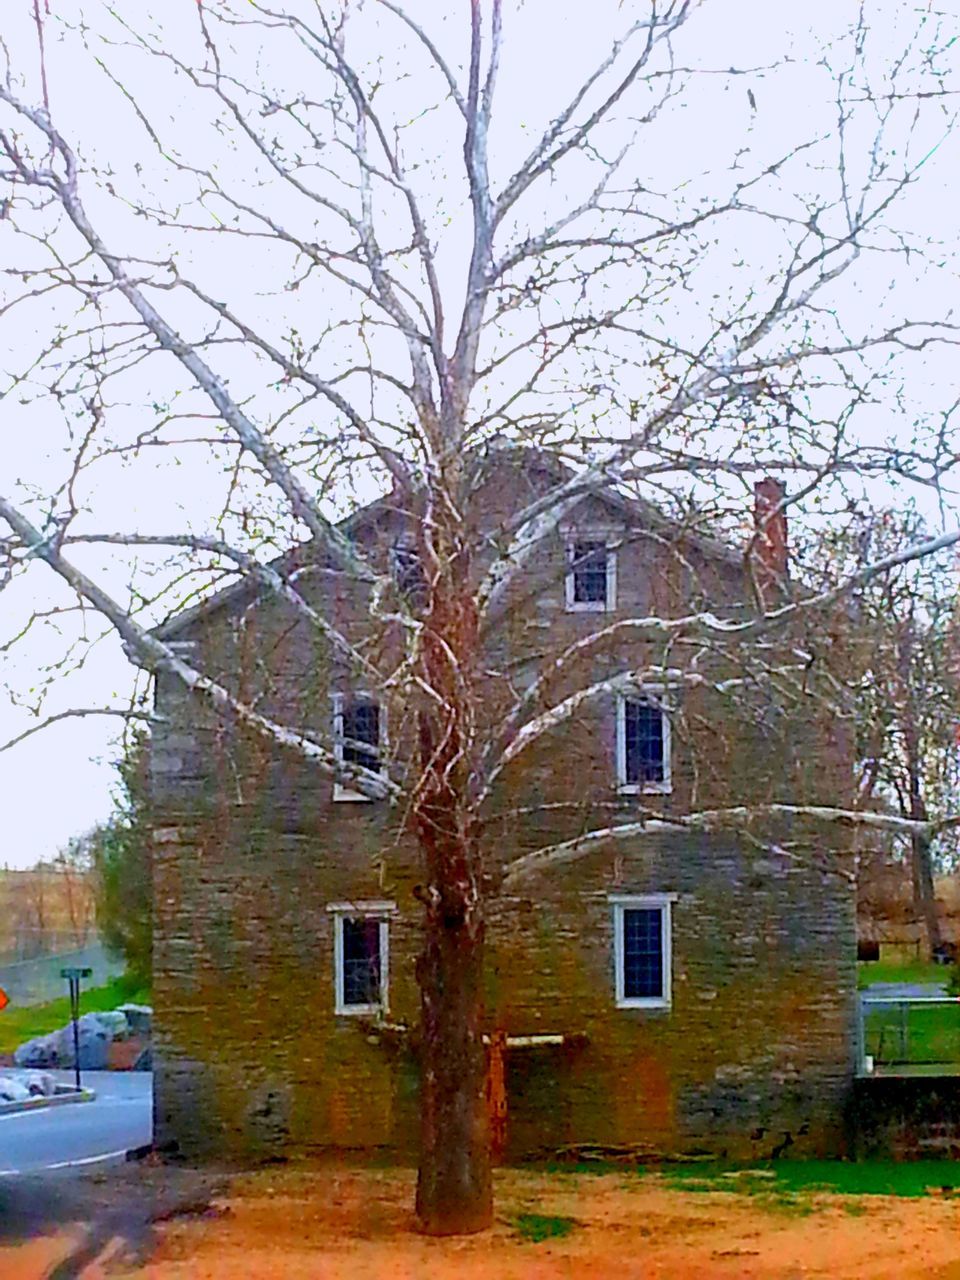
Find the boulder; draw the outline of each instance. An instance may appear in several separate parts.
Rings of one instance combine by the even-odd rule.
[[[133,1003],[127,1003],[119,1007],[119,1011],[125,1014],[132,1035],[150,1035],[152,1024],[152,1007]]]
[[[21,1102],[29,1100],[31,1094],[26,1084],[11,1076],[0,1076],[0,1103],[7,1102]]]
[[[110,1047],[114,1041],[122,1041],[132,1034],[142,1035],[149,1032],[152,1010],[145,1006],[128,1005],[116,1010],[86,1013],[78,1019],[79,1063],[81,1070],[106,1070],[109,1065]],[[34,1039],[18,1047],[14,1055],[15,1066],[22,1068],[72,1068],[74,1064],[74,1047],[72,1023],[54,1032]]]
[[[64,1058],[63,1029],[33,1039],[19,1046],[13,1055],[16,1067],[33,1068],[57,1068],[66,1065]],[[71,1043],[71,1062],[72,1060],[72,1041]]]
[[[110,1038],[117,1040],[124,1039],[130,1032],[130,1026],[125,1012],[121,1009],[110,1011],[99,1011],[93,1014],[83,1016],[96,1019],[110,1032]]]
[[[46,1071],[30,1070],[20,1074],[18,1078],[27,1088],[30,1095],[35,1097],[40,1096],[49,1097],[54,1095],[56,1091],[56,1083],[53,1076]]]
[[[132,1071],[143,1072],[150,1072],[153,1070],[152,1055],[152,1046],[148,1043],[142,1049],[135,1061],[132,1067]]]
[[[109,1024],[104,1022],[99,1013],[88,1013],[80,1017],[78,1024],[79,1065],[81,1070],[107,1070],[109,1046],[113,1038],[113,1033]],[[73,1038],[72,1025],[61,1032],[66,1043],[65,1066],[74,1066]]]

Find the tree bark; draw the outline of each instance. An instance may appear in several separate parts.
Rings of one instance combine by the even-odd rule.
[[[915,909],[924,926],[927,936],[928,958],[932,958],[937,949],[942,946],[942,936],[938,914],[932,870],[930,840],[922,836],[914,836],[911,840],[911,862],[914,902]]]
[[[434,1236],[475,1232],[492,1225],[493,1211],[489,1125],[485,1098],[486,1060],[482,1037],[483,926],[476,913],[471,921],[444,920],[442,907],[428,908],[424,948],[419,967],[421,994],[421,1150],[415,1210],[422,1230]]]
[[[490,1130],[486,1099],[486,1057],[483,1040],[484,923],[481,856],[471,804],[471,679],[476,653],[476,608],[467,584],[466,560],[456,528],[435,528],[431,559],[443,568],[432,586],[431,606],[425,619],[421,655],[423,681],[434,693],[432,704],[419,710],[418,721],[422,782],[413,815],[428,882],[416,891],[425,907],[424,944],[416,969],[421,995],[421,1147],[416,1209],[422,1231],[436,1236],[482,1231],[493,1221]]]
[[[900,629],[897,658],[903,704],[903,721],[902,726],[909,801],[909,818],[926,823],[929,817],[924,797],[921,736],[915,699],[919,682],[914,679],[915,636],[912,615]],[[928,836],[914,835],[911,839],[911,864],[914,910],[927,935],[927,958],[931,959],[942,943],[932,872],[931,840]]]

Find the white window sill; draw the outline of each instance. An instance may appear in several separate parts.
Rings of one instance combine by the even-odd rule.
[[[601,601],[579,602],[570,601],[566,603],[566,611],[573,613],[598,613],[613,612],[612,608],[607,602]]]
[[[662,782],[653,782],[642,784],[622,784],[618,786],[618,794],[625,796],[632,796],[646,794],[666,795],[672,793],[672,783],[668,781]]]
[[[335,1008],[335,1015],[340,1017],[359,1016],[369,1017],[383,1016],[387,1011],[382,1004],[378,1004],[339,1006]]]
[[[670,1010],[671,1006],[671,1001],[662,998],[625,998],[616,1002],[616,1007],[622,1009]]]
[[[372,803],[374,798],[365,794],[355,791],[338,783],[334,783],[333,800],[336,803],[344,802],[357,803]]]

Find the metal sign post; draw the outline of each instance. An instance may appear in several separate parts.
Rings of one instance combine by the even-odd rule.
[[[75,1077],[75,1086],[79,1093],[81,1086],[81,1080],[79,1054],[79,1033],[78,1026],[79,1012],[80,982],[82,978],[89,978],[92,974],[92,968],[72,968],[61,968],[60,977],[68,981],[73,1033]]]

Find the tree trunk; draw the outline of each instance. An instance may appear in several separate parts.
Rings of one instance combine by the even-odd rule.
[[[909,801],[909,816],[913,821],[927,822],[928,816],[923,790],[923,754],[915,700],[920,682],[914,679],[913,667],[914,645],[913,621],[911,617],[902,628],[898,640],[898,673],[900,677],[903,702],[903,733]],[[926,836],[914,835],[911,839],[911,863],[914,909],[917,919],[923,923],[927,936],[927,958],[931,959],[942,943],[932,872],[931,840]]]
[[[444,587],[435,584],[422,642],[423,682],[435,692],[435,701],[418,712],[419,746],[423,775],[413,814],[428,883],[415,891],[425,906],[424,946],[416,968],[421,994],[421,1147],[416,1210],[422,1231],[436,1236],[475,1232],[491,1226],[493,1215],[489,1118],[486,1103],[486,1058],[483,1041],[484,924],[481,857],[469,801],[470,779],[471,672],[476,652],[476,611],[466,583],[466,563],[454,533],[433,548],[434,559],[450,569]]]
[[[928,949],[928,958],[932,958],[935,952],[942,944],[942,938],[933,881],[930,841],[926,837],[916,836],[911,839],[911,858],[914,901],[915,909],[926,930]]]
[[[445,921],[442,905],[428,907],[424,948],[418,974],[421,990],[421,1152],[415,1209],[422,1229],[433,1236],[476,1232],[491,1225],[493,1214],[489,1127],[485,1096],[486,1060],[482,1037],[483,926],[477,915],[461,921],[459,911]]]

